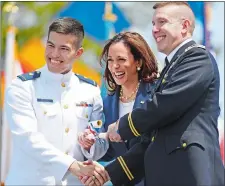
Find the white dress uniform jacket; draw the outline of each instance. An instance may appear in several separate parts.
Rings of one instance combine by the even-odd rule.
[[[82,161],[89,159],[97,160],[104,155],[108,148],[108,142],[99,139],[91,148],[89,152],[80,147],[77,141],[77,134],[87,128],[88,121],[92,121],[102,119],[103,106],[99,88],[95,82],[82,76],[74,74],[72,71],[64,75],[51,73],[46,65],[38,71],[21,75],[13,81],[7,90],[6,97],[6,113],[12,135],[13,145],[13,151],[10,168],[6,181],[6,185],[81,185],[80,181],[74,176],[69,173],[68,168],[74,160]]]

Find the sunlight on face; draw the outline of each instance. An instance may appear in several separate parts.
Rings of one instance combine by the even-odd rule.
[[[125,46],[123,42],[120,42],[113,44],[109,47],[107,63],[108,63],[108,67],[115,81],[118,85],[126,85],[138,80],[137,65],[137,63],[134,59],[133,55],[131,53],[129,48]]]
[[[177,7],[171,6],[164,6],[166,7],[157,8],[155,11],[152,22],[153,26],[152,32],[154,39],[155,39],[158,50],[159,51],[167,55],[174,49],[183,41],[182,34],[182,22],[180,18],[176,16]]]
[[[50,32],[48,40],[46,45],[45,56],[46,61],[49,71],[50,71],[54,73],[59,73],[63,74],[69,72],[72,68],[72,66],[76,58],[77,59],[82,54],[83,50],[82,48],[81,48],[77,50],[75,46],[76,46],[77,38],[73,35],[68,35],[54,32]]]

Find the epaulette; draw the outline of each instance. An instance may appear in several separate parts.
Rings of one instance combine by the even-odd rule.
[[[185,49],[185,53],[186,52],[191,49],[197,47],[197,48],[201,48],[205,50],[206,49],[205,46],[199,44],[195,44],[193,45],[192,45]]]
[[[97,83],[93,80],[90,79],[78,74],[75,74],[79,79],[85,82],[94,86],[97,86]]]
[[[23,81],[33,80],[40,77],[41,73],[40,71],[35,71],[33,72],[27,73],[16,76]]]

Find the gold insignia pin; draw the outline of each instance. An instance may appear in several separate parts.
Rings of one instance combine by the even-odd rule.
[[[61,83],[61,86],[64,87],[66,86],[65,83]]]

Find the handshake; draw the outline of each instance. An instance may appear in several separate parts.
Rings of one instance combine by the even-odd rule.
[[[77,161],[73,163],[69,169],[70,173],[71,172],[78,177],[83,184],[89,186],[93,186],[97,185],[98,186],[102,185],[111,179],[110,178],[108,174],[108,173],[102,165],[94,161],[89,160],[84,162],[79,162]],[[118,122],[116,122],[108,126],[108,128],[107,132],[103,133],[99,133],[99,129],[102,127],[102,123],[98,121],[90,122],[88,128],[84,130],[86,131],[80,133],[78,136],[78,142],[85,150],[89,151],[92,145],[95,143],[96,139],[100,138],[102,139],[109,140],[115,142],[120,142],[122,141],[120,136],[117,131],[118,131]]]
[[[78,136],[78,142],[80,145],[82,147],[87,150],[90,150],[91,146],[95,143],[96,139],[96,137],[99,138],[106,139],[104,140],[109,140],[113,142],[120,142],[122,141],[120,136],[117,131],[118,131],[118,126],[119,120],[116,122],[109,125],[108,128],[107,132],[103,133],[98,133],[98,130],[96,130],[95,126],[95,122],[96,124],[100,121],[98,120],[99,121],[91,122],[90,123],[87,129],[85,129],[85,131],[80,133]],[[101,127],[101,125],[98,126]],[[93,122],[94,124],[92,124]]]
[[[110,180],[110,178],[107,172],[104,167],[100,164],[94,161],[89,160],[84,162],[74,161],[69,168],[69,171],[73,174],[78,177],[83,184],[87,186],[100,186]]]

